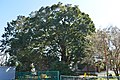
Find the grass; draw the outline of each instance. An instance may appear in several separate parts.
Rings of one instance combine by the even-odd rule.
[[[94,77],[92,78],[89,79],[88,77],[89,80],[107,80],[107,77]],[[119,80],[115,77],[111,77],[111,78],[108,79],[110,80]]]
[[[99,79],[95,79],[98,80],[108,80],[105,78],[97,78]],[[114,79],[108,79],[111,80],[119,80],[116,78],[112,78]]]

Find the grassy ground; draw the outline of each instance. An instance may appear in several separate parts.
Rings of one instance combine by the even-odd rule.
[[[81,76],[81,78],[86,78],[88,80],[107,80],[107,77],[103,76],[88,76],[84,77],[86,76]],[[109,80],[119,80],[114,76],[110,77],[109,76]]]
[[[95,80],[106,80],[108,79],[102,78],[98,78],[98,79]],[[115,78],[111,79],[108,80],[117,80],[119,79],[113,79]]]
[[[88,77],[89,80],[107,80],[106,76],[105,78],[103,77],[96,77],[90,78]],[[111,78],[108,79],[110,80],[119,80],[115,77],[111,77]]]
[[[107,78],[91,78],[88,80],[107,80]],[[116,78],[111,78],[108,80],[119,80]]]

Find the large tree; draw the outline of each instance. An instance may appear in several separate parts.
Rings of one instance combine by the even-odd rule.
[[[58,68],[59,68],[59,66],[55,67],[56,66],[52,67],[52,64],[56,62],[57,62],[56,65],[60,62],[61,66],[65,64],[70,67],[70,64],[72,64],[72,67],[78,61],[82,61],[82,59],[86,56],[86,52],[85,49],[89,44],[89,39],[88,41],[85,37],[89,35],[91,35],[92,32],[95,32],[95,29],[93,21],[91,19],[87,13],[86,15],[83,11],[82,13],[78,7],[79,6],[73,6],[69,4],[65,5],[62,5],[62,3],[58,3],[51,6],[43,7],[42,7],[37,11],[31,13],[29,17],[22,16],[18,16],[18,18],[7,24],[9,25],[5,28],[5,32],[2,37],[4,38],[2,41],[2,49],[10,53],[8,54],[17,56],[18,60],[26,65],[23,66],[25,66],[33,62],[39,66],[37,67],[41,69],[45,68],[49,69]],[[61,61],[60,59],[61,56]]]

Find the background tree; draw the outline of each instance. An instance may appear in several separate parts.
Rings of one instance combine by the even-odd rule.
[[[105,53],[104,48],[105,50],[104,46],[106,46],[106,48],[108,47],[104,44],[103,40],[103,37],[106,36],[105,32],[104,32],[101,30],[97,30],[96,32],[91,35],[90,35],[86,37],[89,41],[90,39],[91,45],[90,47],[89,45],[87,49],[86,47],[87,52],[89,52],[89,56],[86,56],[85,62],[91,64],[89,65],[94,65],[94,67],[98,72],[102,72],[100,71],[103,70],[105,66],[106,65],[102,65],[105,64],[105,61],[102,60],[106,57],[105,56],[104,51]]]
[[[115,73],[117,77],[118,75],[119,76],[120,66],[120,29],[116,27],[111,26],[107,29],[105,29],[106,32],[108,36],[108,41],[109,51],[108,49],[109,52],[108,57],[110,58],[108,58],[110,66],[111,66],[111,70],[112,68]],[[118,80],[119,80],[119,77],[118,78]]]
[[[110,70],[110,68],[115,71],[116,76],[119,76],[120,64],[120,49],[119,51],[120,47],[120,39],[119,41],[120,37],[120,32],[119,28],[111,26],[102,30],[98,30],[94,35],[90,36],[89,40],[90,39],[92,41],[93,45],[93,50],[95,54],[93,54],[93,56],[97,55],[97,56],[102,58],[100,59],[104,59],[102,60],[107,63],[106,65]]]
[[[25,70],[27,70],[28,65],[30,65],[30,63],[33,63],[37,65],[37,70],[59,70],[62,72],[65,67],[63,66],[67,66],[67,69],[71,67],[71,70],[66,71],[68,72],[71,71],[74,67],[74,66],[79,60],[81,62],[83,58],[87,56],[85,48],[89,45],[89,40],[86,39],[86,36],[91,35],[94,31],[95,33],[95,28],[93,22],[89,16],[89,15],[84,13],[79,10],[78,6],[71,6],[70,4],[64,5],[61,4],[63,3],[59,3],[51,6],[43,7],[42,7],[37,11],[31,13],[29,17],[22,16],[18,16],[17,20],[11,21],[13,22],[8,23],[8,25],[5,29],[5,32],[2,37],[4,38],[2,41],[2,49],[8,51],[10,55],[14,55],[17,56],[18,60],[25,66],[26,66]],[[55,65],[61,64],[61,67],[57,66],[56,67],[51,64],[57,64]],[[5,49],[7,48],[3,46],[7,46],[9,48]],[[60,58],[61,56],[61,60]]]

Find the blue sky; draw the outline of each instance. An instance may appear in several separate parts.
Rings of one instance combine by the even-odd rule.
[[[4,27],[5,27],[7,22],[11,22],[11,21],[16,19],[18,15],[22,15],[27,16],[33,11],[37,10],[42,6],[47,6],[58,3],[59,2],[63,2],[61,3],[65,4],[79,5],[79,7],[81,11],[86,13],[89,14],[95,24],[96,28],[99,29],[97,28],[102,28],[106,27],[110,25],[116,26],[120,28],[120,8],[119,10],[120,6],[120,1],[118,0],[0,0],[0,36],[2,35],[4,31]]]

